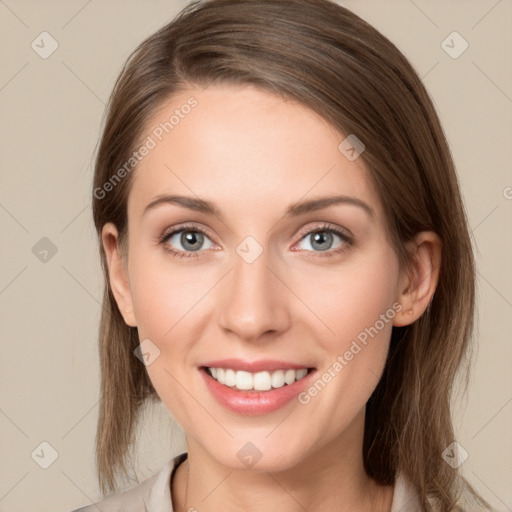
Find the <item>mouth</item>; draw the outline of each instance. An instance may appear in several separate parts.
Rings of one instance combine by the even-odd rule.
[[[206,389],[219,404],[235,413],[248,416],[266,414],[277,410],[289,403],[311,384],[316,368],[311,366],[275,361],[267,361],[247,362],[237,359],[214,361],[206,363],[198,368],[206,385]]]
[[[270,371],[266,370],[257,372],[252,372],[230,368],[220,367],[211,367],[203,366],[202,368],[211,377],[219,383],[234,390],[242,391],[257,392],[269,391],[273,389],[278,389],[292,384],[302,379],[314,370],[314,368],[284,369],[286,368]]]

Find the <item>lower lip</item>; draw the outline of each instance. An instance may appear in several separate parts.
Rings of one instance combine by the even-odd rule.
[[[308,386],[312,375],[317,372],[312,369],[306,376],[290,385],[285,385],[280,388],[260,392],[256,391],[239,391],[221,384],[209,375],[208,371],[203,366],[200,371],[210,392],[219,403],[228,409],[236,413],[244,415],[260,415],[276,411],[291,401]]]

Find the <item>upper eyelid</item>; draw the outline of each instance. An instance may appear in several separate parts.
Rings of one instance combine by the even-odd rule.
[[[168,238],[182,231],[197,231],[205,234],[211,238],[210,234],[208,229],[203,227],[199,227],[196,225],[190,225],[186,224],[184,225],[180,225],[167,229],[159,236],[160,240]]]
[[[303,237],[316,232],[327,231],[331,231],[341,236],[342,234],[348,238],[352,239],[353,237],[352,233],[346,228],[340,227],[327,222],[324,222],[321,226],[310,228],[304,228],[299,231],[300,241]]]

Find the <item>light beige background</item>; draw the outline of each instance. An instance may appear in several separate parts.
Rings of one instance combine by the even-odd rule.
[[[170,19],[186,4],[179,1],[46,1],[0,0],[0,85],[1,145],[0,220],[1,226],[0,305],[1,309],[0,408],[0,512],[64,512],[99,499],[93,454],[98,398],[98,363],[96,342],[102,284],[90,206],[91,165],[106,100],[124,61],[137,44]],[[512,172],[512,1],[349,0],[342,2],[389,37],[413,63],[433,97],[453,151],[472,230],[478,262],[478,350],[469,393],[457,409],[457,440],[470,455],[461,468],[474,485],[500,511],[512,510],[512,387],[511,382],[512,332]],[[136,468],[139,479],[148,477],[184,448],[182,432],[175,428],[164,406],[150,410],[142,430]],[[49,32],[60,46],[51,56],[43,60],[30,46],[43,30]],[[458,31],[470,46],[457,60],[450,57],[440,44],[453,31]],[[42,237],[50,238],[58,252],[42,263],[31,250]],[[45,440],[59,456],[46,470],[35,462]],[[47,458],[52,450],[42,447]]]

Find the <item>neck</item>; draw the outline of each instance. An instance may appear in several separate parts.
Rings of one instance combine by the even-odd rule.
[[[364,416],[340,436],[307,455],[289,469],[274,471],[257,471],[233,469],[219,464],[195,441],[187,439],[188,458],[177,468],[172,487],[173,505],[175,512],[186,512],[197,509],[202,512],[278,510],[284,512],[296,512],[301,509],[310,512],[333,510],[341,512],[390,512],[394,488],[380,486],[367,476],[363,466],[362,453],[362,431],[360,421],[364,422]]]

